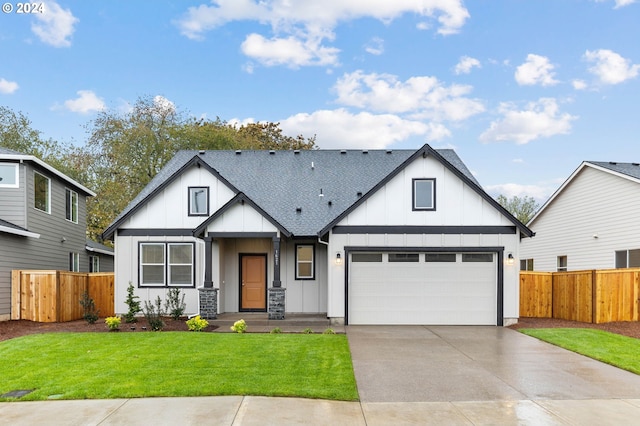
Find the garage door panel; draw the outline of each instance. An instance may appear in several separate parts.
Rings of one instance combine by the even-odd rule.
[[[495,325],[497,320],[497,269],[494,254],[491,262],[460,262],[461,257],[458,253],[456,262],[425,262],[423,253],[420,257],[420,262],[388,262],[388,257],[385,253],[382,262],[350,262],[349,297],[348,304],[350,324],[408,324],[451,325]]]

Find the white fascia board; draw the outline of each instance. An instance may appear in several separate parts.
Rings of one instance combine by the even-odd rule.
[[[40,238],[40,234],[34,233],[26,230],[18,229],[1,225],[0,226],[0,232],[3,232],[11,234],[17,235],[34,238]]]
[[[89,189],[84,186],[48,164],[36,157],[31,155],[11,154],[0,154],[0,160],[32,161],[33,162],[76,187],[80,189],[91,196],[96,196],[96,193]]]
[[[114,256],[114,252],[100,249],[96,248],[88,247],[90,246],[85,246],[86,251],[98,253],[107,255]]]

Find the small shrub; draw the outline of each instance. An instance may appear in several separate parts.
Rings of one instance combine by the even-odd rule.
[[[301,332],[304,334],[312,334],[314,333],[312,329],[310,328],[306,328]]]
[[[94,324],[98,320],[99,316],[99,310],[96,310],[94,301],[85,290],[80,301],[80,303],[84,310],[83,318],[90,324]]]
[[[121,323],[121,318],[117,316],[112,316],[114,317],[109,317],[105,318],[105,322],[110,331],[118,331]]]
[[[282,332],[281,328],[277,327],[276,327],[270,331],[270,334],[278,334],[282,333]]]
[[[200,315],[198,315],[186,321],[189,330],[198,332],[201,331],[206,328],[209,324],[207,320],[200,317]]]
[[[172,318],[174,320],[178,320],[183,314],[186,308],[186,305],[184,301],[185,297],[185,293],[181,297],[181,290],[178,288],[171,288],[168,292],[167,299],[165,302],[165,309]]]
[[[323,331],[323,334],[336,334],[334,330],[330,328],[328,328]]]
[[[232,331],[233,331],[240,334],[245,333],[247,328],[247,325],[244,319],[239,319],[241,320],[236,321],[233,326],[230,327]]]
[[[126,323],[133,323],[137,322],[136,315],[142,311],[141,304],[138,296],[134,295],[134,287],[130,281],[127,290],[127,298],[125,299],[125,303],[129,308],[128,312],[123,315]]]
[[[160,297],[161,296],[157,296],[156,301],[153,303],[144,300],[144,307],[143,312],[146,319],[152,331],[160,331],[164,328],[165,324],[162,318],[164,316],[164,312],[162,309],[162,301]]]

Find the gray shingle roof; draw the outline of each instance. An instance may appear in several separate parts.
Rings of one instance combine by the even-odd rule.
[[[105,231],[105,236],[110,237],[120,221],[135,210],[140,203],[160,189],[176,174],[196,157],[213,169],[235,190],[243,193],[260,207],[275,221],[292,234],[298,236],[314,236],[417,152],[413,150],[302,150],[298,151],[180,151],[124,210]],[[473,183],[480,186],[468,169],[453,150],[443,149],[435,151]]]
[[[587,163],[593,164],[600,167],[608,169],[612,171],[627,175],[636,179],[640,179],[640,163],[632,163],[610,162],[587,161]]]

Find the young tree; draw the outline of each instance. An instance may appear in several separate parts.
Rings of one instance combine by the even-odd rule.
[[[509,199],[503,195],[499,195],[496,200],[501,205],[520,221],[525,224],[528,223],[540,206],[533,197],[526,196],[521,198],[516,195]]]

